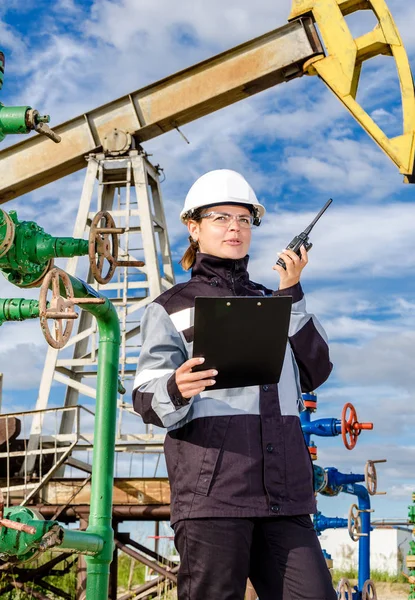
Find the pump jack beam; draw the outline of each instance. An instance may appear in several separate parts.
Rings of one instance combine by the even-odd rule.
[[[211,58],[53,128],[63,141],[57,145],[43,136],[35,136],[0,151],[0,204],[10,200],[85,167],[85,155],[102,150],[104,139],[116,129],[131,133],[139,143],[148,140],[278,84],[303,75],[303,64],[324,52],[311,17],[297,19],[286,25]]]
[[[64,123],[54,128],[63,140],[57,146],[47,139],[37,136],[0,151],[0,204],[85,167],[85,155],[95,152],[101,152],[106,143],[121,132],[127,139],[140,143],[172,130],[185,124],[259,92],[304,74],[317,75],[339,99],[368,134],[397,166],[407,183],[415,183],[415,94],[410,64],[401,38],[385,0],[293,0],[289,24],[236,47],[214,57]],[[393,58],[396,65],[401,91],[403,121],[401,134],[391,138],[377,125],[356,99],[363,62],[380,55]],[[354,38],[345,19],[347,15],[361,10],[372,11],[377,20],[375,28],[362,36]],[[318,27],[325,47],[321,42],[314,22]]]

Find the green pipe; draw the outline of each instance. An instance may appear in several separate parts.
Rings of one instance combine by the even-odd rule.
[[[59,546],[50,549],[52,550],[59,551],[63,549],[69,549],[75,552],[85,554],[97,554],[103,550],[104,542],[101,536],[88,532],[68,529],[63,529],[63,538]]]
[[[75,298],[101,298],[105,301],[101,304],[83,304],[82,308],[92,314],[97,320],[99,332],[99,351],[93,457],[90,513],[88,529],[84,532],[63,529],[57,522],[47,522],[34,519],[32,511],[26,507],[14,507],[8,510],[7,517],[15,522],[28,523],[33,529],[32,533],[19,532],[14,529],[0,528],[0,550],[3,557],[16,556],[23,560],[31,559],[38,551],[69,548],[75,551],[93,555],[86,556],[87,570],[87,600],[106,600],[108,596],[110,565],[113,557],[114,545],[114,536],[112,526],[112,504],[115,446],[117,396],[120,341],[120,328],[116,309],[110,301],[81,280],[70,276]],[[2,308],[3,314],[16,318],[31,315],[37,308],[32,302],[19,299],[13,304],[7,298]],[[65,293],[61,285],[61,294]]]
[[[0,298],[0,325],[6,321],[20,321],[33,318],[38,318],[40,313],[39,308],[39,303],[37,300],[33,300],[21,298]]]
[[[88,311],[96,317],[100,334],[95,421],[90,514],[87,532],[97,534],[103,539],[103,548],[96,556],[86,556],[87,570],[87,600],[106,600],[108,596],[110,565],[113,557],[114,539],[112,524],[112,503],[115,447],[117,395],[120,341],[120,330],[117,312],[109,299],[105,297],[105,303],[100,305],[83,305],[83,309]],[[88,285],[76,278],[70,277],[75,297],[102,297]]]
[[[3,136],[9,134],[28,133],[30,129],[27,122],[26,116],[31,107],[29,106],[17,106],[7,107],[0,104],[0,131]]]
[[[47,234],[43,236],[38,236],[31,255],[29,253],[29,260],[43,262],[55,257],[61,257],[70,258],[76,256],[88,255],[89,244],[88,240],[71,238],[69,237],[53,237]]]
[[[65,529],[56,521],[48,521],[36,519],[36,514],[28,507],[17,506],[6,509],[5,518],[16,525],[16,528],[0,527],[0,558],[6,561],[10,558],[17,558],[23,562],[31,559],[39,553],[48,550],[59,552],[63,549],[69,549],[77,553],[96,555],[103,549],[104,543],[102,537],[94,533]]]

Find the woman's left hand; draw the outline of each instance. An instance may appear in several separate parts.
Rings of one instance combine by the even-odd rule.
[[[301,255],[301,259],[294,251],[287,249],[283,250],[279,255],[286,265],[286,269],[276,264],[272,269],[278,271],[280,275],[280,280],[279,291],[295,285],[299,282],[302,271],[308,262],[308,255],[303,245],[300,249]]]

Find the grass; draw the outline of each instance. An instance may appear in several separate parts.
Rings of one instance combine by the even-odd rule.
[[[407,583],[407,579],[401,574],[397,575],[392,575],[385,571],[371,570],[371,579],[375,582],[398,583]],[[358,577],[357,570],[353,569],[346,570],[333,570],[333,582],[336,586],[341,578],[346,578],[352,581],[357,581]]]
[[[145,575],[145,567],[127,556],[123,554],[119,554],[118,559],[118,588],[127,590],[129,586],[133,587],[144,583]]]

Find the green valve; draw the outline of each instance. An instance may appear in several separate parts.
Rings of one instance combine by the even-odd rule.
[[[10,562],[21,562],[31,560],[36,557],[38,553],[46,550],[51,547],[61,543],[63,536],[63,532],[61,526],[55,521],[51,521],[39,520],[39,515],[29,508],[20,507],[11,507],[5,510],[4,518],[14,522],[28,526],[33,528],[34,533],[28,533],[4,526],[0,527],[0,559]]]
[[[22,320],[38,318],[40,316],[39,307],[39,302],[36,300],[32,300],[20,298],[5,298],[7,299],[0,298],[0,324],[6,321],[22,321]]]
[[[8,107],[0,103],[0,141],[4,140],[7,134],[26,134],[33,130],[48,137],[56,143],[61,141],[60,136],[55,133],[47,124],[50,120],[49,115],[40,115],[38,111],[28,106],[16,106]],[[0,90],[3,85],[5,65],[5,58],[3,52],[0,51]]]
[[[29,132],[30,130],[27,119],[27,114],[31,107],[29,106],[21,106],[7,107],[1,104],[0,105],[0,135],[4,137],[9,134],[24,134]]]
[[[10,562],[26,562],[34,559],[38,554],[47,550],[56,551],[67,549],[92,556],[99,554],[103,549],[105,542],[98,534],[65,529],[56,521],[45,521],[34,511],[27,507],[18,506],[6,509],[0,530],[0,559]]]
[[[67,258],[88,255],[89,244],[87,240],[65,237],[54,237],[46,233],[39,225],[31,221],[19,221],[16,211],[10,211],[8,214],[0,208],[0,270],[10,282],[22,288],[39,286],[44,277],[53,265],[53,259],[62,257]]]
[[[45,135],[57,143],[61,141],[60,136],[56,134],[53,130],[49,128],[47,124],[50,120],[49,115],[40,115],[37,110],[32,109],[30,106],[19,106],[7,107],[0,103],[0,141],[4,139],[9,134],[26,134],[33,130]]]

